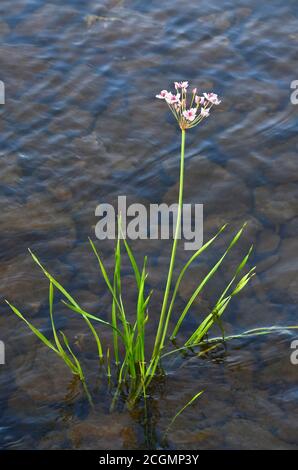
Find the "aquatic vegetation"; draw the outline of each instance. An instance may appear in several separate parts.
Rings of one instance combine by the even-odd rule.
[[[189,407],[192,403],[194,403],[196,399],[200,397],[200,396],[205,392],[201,391],[196,394],[179,410],[174,416],[167,427],[164,433],[164,437],[166,437],[170,429],[173,425],[177,418],[182,414],[185,409]]]
[[[183,339],[178,347],[174,341],[195,301],[200,294],[222,265],[226,257],[238,241],[244,230],[245,224],[235,234],[217,262],[213,265],[205,277],[200,281],[181,312],[175,311],[176,301],[180,285],[190,266],[206,250],[211,247],[225,229],[226,225],[220,228],[214,236],[196,251],[178,271],[176,264],[176,255],[181,219],[183,200],[185,149],[186,131],[196,126],[209,116],[212,108],[220,104],[218,96],[213,93],[204,93],[198,96],[196,87],[188,95],[188,82],[175,82],[175,94],[164,89],[155,97],[166,102],[174,116],[181,131],[181,146],[178,208],[175,231],[160,313],[153,348],[148,351],[146,328],[150,319],[150,300],[154,293],[148,291],[146,283],[147,279],[147,257],[145,257],[142,266],[138,265],[132,250],[127,240],[121,236],[121,216],[118,220],[118,235],[115,246],[113,277],[109,276],[101,256],[92,240],[90,244],[96,258],[101,276],[111,297],[111,312],[109,321],[85,311],[72,296],[46,269],[36,255],[30,251],[32,257],[49,281],[49,312],[53,336],[52,341],[32,325],[14,305],[7,301],[12,310],[48,348],[55,352],[65,363],[72,373],[79,377],[87,392],[86,382],[81,364],[64,333],[56,331],[53,308],[55,292],[64,297],[62,301],[67,308],[81,316],[88,326],[96,344],[99,366],[105,368],[108,382],[114,386],[113,406],[117,401],[119,394],[126,390],[127,403],[130,408],[142,397],[146,398],[150,390],[150,385],[155,377],[166,373],[163,369],[162,360],[167,356],[207,344],[211,347],[223,338],[207,339],[207,335],[215,324],[219,325],[224,336],[221,318],[232,299],[241,292],[255,274],[255,266],[243,274],[252,251],[252,246],[240,261],[230,281],[225,287],[212,308],[198,324],[190,336]],[[134,319],[131,321],[125,306],[125,296],[122,273],[123,256],[128,257],[134,276],[137,299]],[[98,327],[109,329],[113,346],[105,350]],[[169,426],[170,427],[185,408],[201,395],[201,390],[176,414]],[[272,333],[274,329],[266,328],[243,333],[244,335]],[[175,320],[173,331],[169,331],[170,320]],[[177,274],[175,283],[173,273]],[[225,340],[234,338],[230,336]]]
[[[97,23],[98,22],[108,22],[123,21],[121,18],[112,16],[103,16],[91,14],[88,14],[84,19],[88,27],[90,27]]]

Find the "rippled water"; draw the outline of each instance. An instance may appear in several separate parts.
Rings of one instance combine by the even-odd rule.
[[[235,230],[245,220],[250,222],[242,241],[189,319],[187,327],[191,330],[199,314],[210,305],[223,280],[228,280],[239,256],[252,242],[256,248],[253,263],[258,265],[256,280],[227,311],[225,325],[228,333],[261,326],[297,324],[298,179],[297,146],[298,107],[290,103],[290,82],[297,79],[298,39],[298,10],[296,1],[217,0],[194,2],[171,0],[158,1],[130,0],[85,1],[2,0],[0,27],[0,78],[6,84],[6,105],[1,107],[0,214],[1,295],[12,301],[46,332],[50,331],[47,307],[47,283],[26,253],[29,246],[90,312],[109,311],[109,298],[105,293],[87,241],[88,236],[94,236],[95,206],[101,202],[115,202],[118,194],[125,194],[132,202],[173,202],[177,196],[179,164],[179,132],[165,108],[153,98],[158,90],[169,87],[173,80],[188,79],[200,89],[217,91],[223,98],[223,103],[204,124],[187,135],[186,178],[186,202],[204,203],[205,239],[227,220]],[[0,366],[0,448],[91,448],[139,448],[164,446],[175,449],[242,448],[297,448],[297,367],[290,363],[290,344],[296,335],[288,332],[234,342],[204,359],[171,360],[167,365],[169,376],[155,387],[149,406],[149,420],[145,422],[141,409],[130,414],[121,408],[109,415],[109,397],[97,370],[93,346],[80,318],[65,312],[57,303],[57,323],[83,353],[91,383],[97,383],[95,408],[91,412],[77,385],[61,362],[46,350],[1,303],[0,338],[6,345],[6,366]],[[135,241],[134,247],[139,256],[149,254],[150,286],[156,290],[151,311],[152,324],[149,328],[152,341],[161,298],[160,289],[166,272],[169,247],[167,242]],[[181,288],[179,301],[181,305],[193,290],[198,279],[224,247],[220,242],[217,251],[205,256],[193,269],[188,282]],[[162,443],[162,432],[176,411],[200,389],[206,390],[204,396],[178,419],[166,443]],[[107,263],[111,267],[112,245],[107,241],[99,244]],[[130,274],[126,278],[128,305],[133,305]],[[181,262],[186,256],[181,249],[177,256]]]

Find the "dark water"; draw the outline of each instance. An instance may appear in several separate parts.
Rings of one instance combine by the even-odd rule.
[[[225,281],[229,280],[238,258],[252,242],[255,248],[253,263],[258,266],[256,279],[226,313],[225,326],[227,334],[261,326],[297,324],[298,181],[297,144],[298,107],[290,103],[290,83],[297,78],[298,40],[298,2],[275,0],[269,2],[225,0],[179,1],[86,0],[82,1],[2,0],[0,27],[0,79],[6,83],[6,105],[1,107],[0,214],[1,296],[13,301],[45,334],[50,332],[47,304],[48,285],[26,251],[29,246],[89,311],[108,317],[110,300],[104,288],[86,238],[94,236],[95,208],[100,202],[116,202],[118,194],[127,195],[130,202],[174,202],[177,196],[179,133],[167,110],[153,97],[159,89],[168,88],[173,80],[189,79],[199,90],[216,91],[224,100],[205,124],[188,133],[186,163],[186,202],[204,203],[205,239],[224,222],[230,222],[232,232],[246,220],[250,223],[241,242],[194,308],[186,326],[191,330]],[[57,301],[56,321],[81,353],[96,400],[92,412],[65,366],[39,343],[19,320],[1,304],[0,339],[6,343],[6,366],[0,366],[0,447],[17,449],[92,448],[141,448],[162,446],[161,435],[172,417],[198,390],[205,389],[205,395],[178,419],[164,446],[175,449],[246,448],[297,449],[297,381],[298,367],[290,363],[290,343],[298,336],[288,331],[270,336],[238,340],[204,359],[192,358],[167,361],[168,377],[153,388],[147,425],[140,408],[130,413],[120,408],[109,414],[110,395],[106,393],[105,379],[98,374],[94,345],[81,319],[63,310]],[[150,287],[155,288],[148,331],[152,342],[158,315],[170,243],[143,241],[133,242],[138,259],[149,253]],[[183,306],[201,275],[224,248],[222,242],[193,267],[187,282],[181,288],[178,305]],[[132,275],[126,270],[126,303],[133,313]],[[112,243],[98,243],[109,269],[112,265]],[[180,249],[177,261],[182,262],[187,254]],[[103,341],[108,344],[108,334],[103,330]]]

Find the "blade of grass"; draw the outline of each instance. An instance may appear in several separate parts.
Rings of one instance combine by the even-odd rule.
[[[42,270],[45,275],[49,280],[71,303],[77,307],[79,307],[79,306],[72,296],[68,293],[58,281],[46,270],[37,257],[29,248],[29,251],[33,259],[36,263]]]
[[[207,248],[215,241],[225,228],[226,228],[227,224],[224,224],[216,234],[214,237],[213,237],[207,242],[191,256],[180,272],[175,285],[168,312],[168,315],[170,315],[180,286],[182,280],[186,272],[189,267]]]
[[[227,297],[221,300],[221,301],[215,308],[213,312],[209,315],[207,317],[202,323],[199,328],[197,333],[191,336],[194,341],[200,341],[206,334],[213,324],[216,318],[220,318],[230,302],[233,296],[240,292],[254,275],[253,269],[248,274],[243,277],[239,283],[237,290],[233,291],[233,293]],[[192,340],[189,340],[188,342],[192,343]]]
[[[111,377],[111,365],[110,354],[110,350],[108,347],[107,352],[107,376],[109,380]]]
[[[121,219],[119,216],[118,221],[118,235],[115,253],[115,262],[116,284],[116,296],[118,297],[119,301],[120,308],[119,312],[119,316],[122,323],[123,331],[123,335],[125,339],[125,347],[127,351],[128,364],[130,371],[131,377],[135,380],[137,373],[136,375],[135,361],[133,349],[133,338],[134,334],[133,329],[127,319],[122,299],[122,293],[121,270],[121,262],[122,258],[121,253],[121,248],[120,229]]]
[[[121,309],[121,307],[118,300],[112,285],[110,281],[103,263],[98,253],[94,244],[90,238],[89,237],[89,241],[91,245],[93,251],[97,259],[102,275],[109,290],[111,294],[114,299],[117,306],[120,311]]]
[[[222,300],[233,284],[240,273],[244,268],[246,265],[248,261],[250,256],[253,249],[253,245],[252,244],[247,253],[238,266],[233,277],[232,278],[230,282],[224,290],[220,297],[218,301],[219,302]]]
[[[65,363],[70,369],[72,373],[79,375],[77,370],[75,366],[69,358],[61,346],[61,349],[58,349],[36,328],[25,318],[17,308],[8,302],[8,300],[5,300],[5,301],[16,315],[25,322],[25,323],[35,335],[38,339],[42,341],[47,347],[55,352]]]
[[[175,338],[178,332],[185,317],[193,303],[199,294],[207,283],[213,276],[216,272],[222,263],[226,256],[237,242],[239,239],[246,225],[245,223],[232,240],[227,249],[217,263],[213,267],[207,275],[199,285],[194,292],[191,297],[183,311],[178,320],[171,336],[171,340]]]
[[[118,336],[117,329],[118,331],[117,316],[117,308],[115,300],[113,295],[112,302],[111,316],[111,320],[113,327],[113,340],[114,352],[116,366],[120,364],[119,353]],[[113,288],[115,292],[116,286],[116,273],[114,273],[114,274]]]
[[[77,306],[77,307],[73,305],[69,304],[63,300],[61,302],[70,309],[75,312],[81,314],[79,315],[85,316],[91,319],[107,326],[113,329],[113,326],[108,322],[94,315],[90,314],[82,309],[81,307]],[[116,331],[121,335],[121,332],[117,329]]]
[[[53,290],[53,285],[68,299],[75,308],[81,310],[80,312],[86,322],[92,333],[96,342],[99,356],[100,360],[103,358],[102,347],[99,337],[95,329],[85,314],[80,308],[78,304],[75,300],[58,281],[56,281],[54,277],[46,270],[37,257],[29,248],[29,251],[33,259],[38,265],[42,270],[46,276],[49,280]],[[54,334],[56,340],[58,334]],[[53,321],[52,324],[53,327]]]
[[[124,309],[123,303],[121,298],[121,294],[116,291],[119,286],[120,266],[121,259],[120,254],[120,235],[118,230],[118,238],[115,253],[115,289],[111,284],[107,274],[106,270],[102,261],[98,253],[94,244],[90,238],[89,239],[90,244],[97,259],[99,264],[100,269],[106,284],[110,292],[118,310],[119,316],[123,326],[123,335],[121,335],[124,345],[127,350],[131,349],[131,339]],[[120,330],[115,326],[115,322],[113,319],[114,323],[113,327],[116,332]]]
[[[83,315],[84,318],[90,330],[91,331],[96,342],[97,348],[98,350],[98,354],[99,358],[101,364],[103,360],[103,351],[101,342],[99,336],[94,327],[86,315]]]
[[[57,333],[54,321],[53,314],[54,291],[53,283],[50,280],[49,287],[49,305],[50,319],[54,338],[57,348],[59,351],[61,356],[65,362],[72,371],[76,370],[73,363],[72,362],[69,358],[67,354],[61,344],[58,336]]]
[[[175,415],[166,429],[163,435],[163,437],[167,437],[166,436],[176,420],[182,413],[185,409],[189,407],[192,403],[204,393],[204,391],[200,391],[189,400],[186,405],[183,406]]]
[[[196,342],[200,342],[202,339],[213,325],[215,323],[216,319],[220,318],[231,300],[237,293],[241,291],[253,276],[255,275],[254,270],[256,268],[252,268],[238,283],[235,290],[228,296],[218,301],[211,313],[210,313],[186,342],[185,346],[192,344]]]
[[[49,348],[59,355],[61,355],[59,351],[44,335],[27,320],[20,312],[20,311],[7,300],[5,298],[5,301],[9,306],[14,313],[21,319],[22,319],[35,335]]]
[[[224,342],[230,341],[236,339],[244,339],[250,337],[260,336],[282,332],[293,329],[298,329],[298,325],[288,325],[284,326],[263,327],[251,329],[238,334],[226,336]],[[192,348],[203,346],[214,343],[223,343],[223,337],[213,337],[202,341],[198,343],[189,344],[188,346],[183,346],[167,352],[162,355],[161,358],[162,359],[182,351],[190,350]]]
[[[66,336],[61,330],[60,333],[66,346],[74,361],[76,366],[77,373],[82,381],[84,381],[84,375],[79,361],[72,350]]]
[[[181,271],[176,282],[171,300],[167,314],[163,331],[161,343],[161,349],[163,348],[164,342],[167,334],[169,322],[171,317],[172,311],[177,294],[182,280],[187,270],[192,263],[213,243],[222,232],[226,228],[227,224],[224,224],[213,238],[212,238],[193,254],[184,266]]]
[[[60,332],[60,333],[66,346],[74,361],[76,365],[77,371],[77,373],[79,376],[85,392],[89,402],[92,407],[94,406],[91,395],[90,394],[87,387],[83,371],[80,363],[70,346],[67,338],[65,334],[61,331]]]
[[[135,350],[135,362],[141,362],[143,365],[145,362],[145,309],[146,307],[144,297],[145,282],[147,277],[146,273],[146,269],[147,257],[145,257],[139,286],[137,305],[137,321],[136,319],[137,327],[137,334]]]
[[[134,256],[132,251],[127,242],[126,238],[124,238],[124,234],[123,237],[123,241],[129,258],[133,269],[136,281],[138,287],[139,289],[141,279],[141,275]],[[120,226],[121,234],[123,234],[121,227],[121,224]]]
[[[215,306],[213,310],[214,311],[216,312],[217,307],[230,289],[242,270],[243,270],[247,263],[253,248],[252,244],[247,253],[241,261],[236,270],[235,271],[234,275],[222,293]],[[222,332],[223,338],[224,340],[224,329],[222,323],[220,319],[217,315],[214,315],[214,319],[217,324],[218,322],[219,328],[220,328]]]

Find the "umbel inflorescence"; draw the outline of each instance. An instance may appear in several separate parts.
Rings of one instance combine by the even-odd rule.
[[[197,126],[203,119],[209,116],[212,105],[218,105],[222,102],[219,99],[217,94],[213,93],[203,93],[201,96],[197,94],[197,88],[193,89],[190,95],[187,95],[189,84],[187,80],[182,82],[174,82],[176,93],[168,92],[167,90],[163,90],[155,97],[159,99],[165,100],[177,121],[181,129],[183,130]]]

